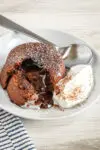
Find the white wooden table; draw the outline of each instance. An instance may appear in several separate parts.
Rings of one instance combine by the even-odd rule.
[[[99,52],[100,46],[100,1],[98,0],[61,0],[10,0],[8,1],[0,0],[0,12],[6,16],[10,18],[24,26],[34,31],[34,27],[40,28],[44,28],[57,29],[62,31],[71,33],[79,37],[88,43],[94,48],[96,48]],[[100,101],[93,105],[84,112],[78,115],[74,118],[60,120],[46,121],[39,121],[33,120],[35,121],[26,120],[22,119],[27,130],[30,135],[34,141],[38,150],[100,150]]]

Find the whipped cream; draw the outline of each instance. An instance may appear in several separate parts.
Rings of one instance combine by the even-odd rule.
[[[40,106],[39,105],[35,105],[34,101],[30,100],[30,101],[25,102],[25,104],[21,106],[22,108],[33,109],[39,110],[40,108]]]
[[[57,87],[59,88],[59,92],[57,95],[55,91],[53,94],[53,96],[54,104],[57,105],[61,106],[63,108],[69,108],[81,103],[87,99],[92,89],[94,84],[93,75],[92,67],[89,65],[77,65],[73,67],[72,67],[65,78],[64,78],[58,82]]]

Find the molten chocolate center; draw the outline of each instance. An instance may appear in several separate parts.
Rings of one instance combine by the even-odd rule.
[[[31,83],[35,90],[38,95],[38,98],[36,102],[35,100],[35,104],[38,105],[40,105],[41,108],[47,108],[53,105],[53,101],[52,99],[53,93],[52,95],[53,88],[52,83],[51,83],[49,74],[46,70],[42,68],[43,67],[36,64],[38,63],[35,63],[31,60],[33,59],[28,59],[24,61],[23,60],[22,66],[21,64],[20,70],[22,70],[24,75],[25,75],[26,79]]]

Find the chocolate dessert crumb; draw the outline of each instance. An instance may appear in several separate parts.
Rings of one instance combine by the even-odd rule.
[[[53,107],[59,109],[61,111],[65,111],[63,110],[65,109],[60,106],[56,104],[54,104]]]

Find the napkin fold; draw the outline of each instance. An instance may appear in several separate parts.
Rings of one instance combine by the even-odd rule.
[[[25,128],[24,127],[22,122],[19,117],[13,115],[1,109],[0,110],[0,150],[36,150],[35,147],[35,146],[32,141],[28,135],[28,134]]]

